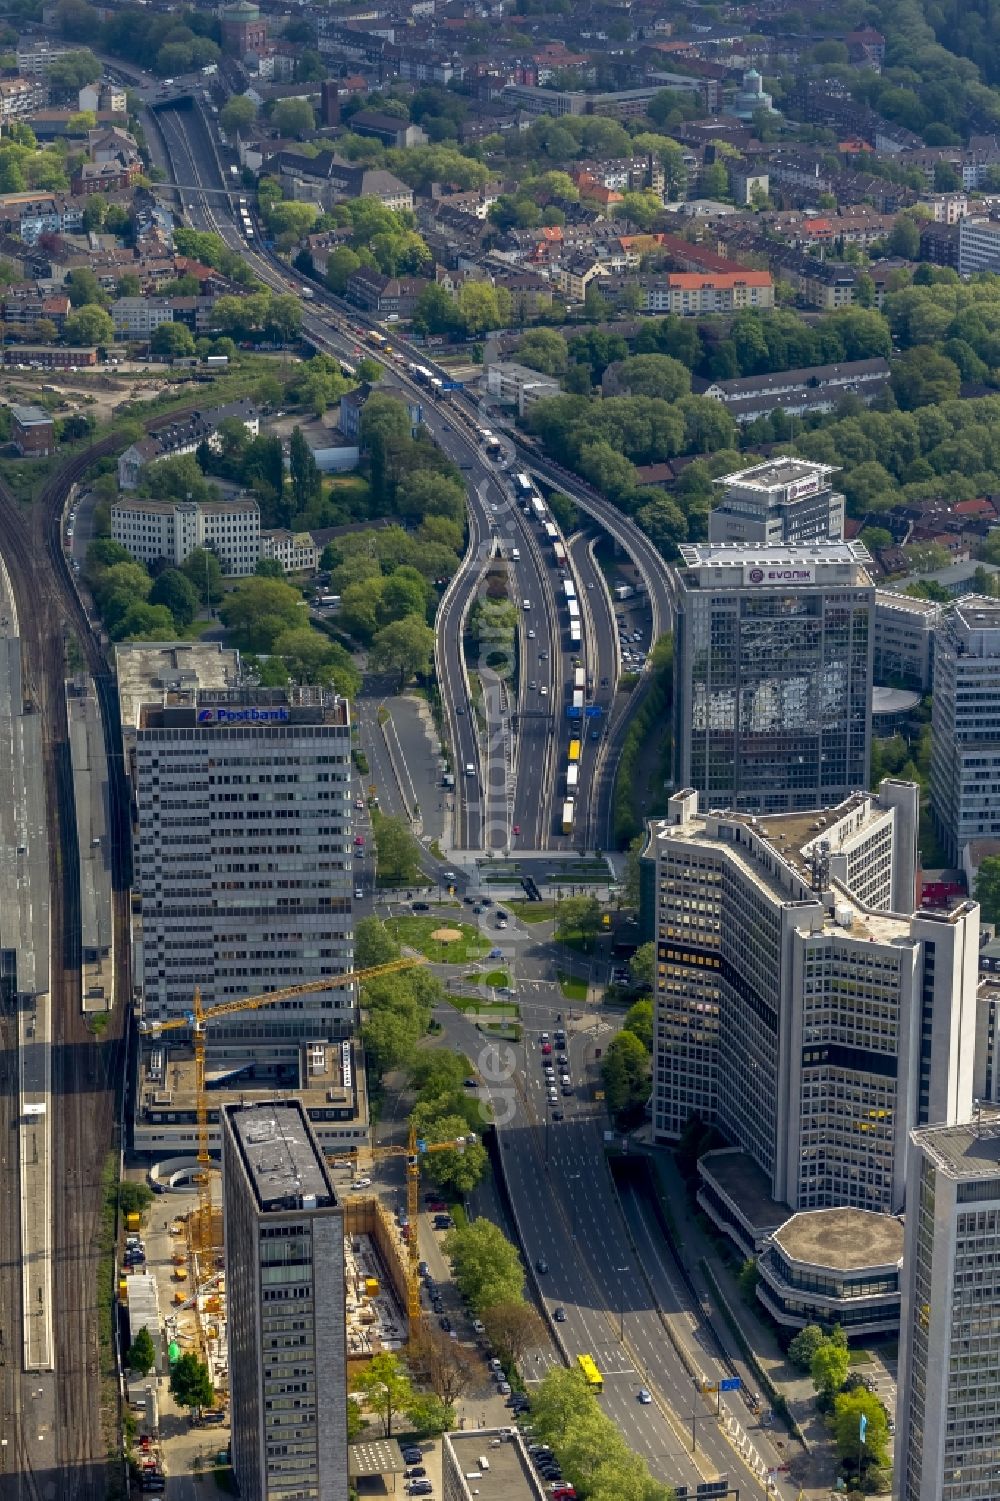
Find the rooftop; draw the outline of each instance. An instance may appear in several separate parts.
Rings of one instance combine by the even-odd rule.
[[[37,425],[50,425],[54,422],[51,414],[39,406],[15,404],[11,406],[11,412],[14,419],[22,428]]]
[[[367,1122],[362,1050],[351,1040],[337,1041],[311,1041],[300,1044],[295,1097],[316,1120],[321,1112],[349,1112],[349,1119]],[[196,1072],[192,1041],[162,1036],[152,1041],[144,1039],[140,1053],[138,1115],[145,1119],[165,1118],[194,1119],[197,1103]],[[232,1043],[224,1056],[216,1056],[210,1044],[206,1065],[206,1080],[211,1088],[210,1115],[227,1103],[273,1097],[274,1081],[254,1079],[256,1059],[254,1043],[248,1041],[245,1057],[234,1057]]]
[[[336,1194],[322,1154],[316,1142],[304,1110],[298,1102],[269,1101],[254,1106],[228,1105],[225,1111],[256,1197],[259,1211],[275,1213],[291,1210],[327,1208],[337,1205]]]
[[[954,607],[954,617],[967,631],[1000,630],[1000,602],[981,595],[971,594],[958,599]]]
[[[776,1229],[788,1218],[789,1206],[772,1198],[770,1179],[752,1158],[738,1149],[723,1148],[706,1152],[699,1161],[699,1171],[702,1176],[709,1178],[736,1206],[749,1225],[759,1234]]]
[[[682,544],[678,550],[687,569],[733,570],[733,582],[768,583],[813,583],[812,571],[818,568],[847,567],[864,570],[864,581],[868,581],[867,568],[873,562],[865,544],[854,541],[794,545],[720,544],[702,543]],[[761,571],[761,578],[746,578],[750,570]],[[792,575],[800,571],[804,576],[797,579]],[[682,581],[686,569],[680,569]]]
[[[496,1429],[482,1429],[470,1432],[453,1432],[444,1436],[444,1464],[449,1464],[448,1448],[453,1452],[455,1465],[461,1474],[467,1494],[483,1501],[543,1501],[545,1494],[530,1464],[520,1434],[513,1440],[506,1439],[493,1446],[493,1441],[501,1436]],[[488,1456],[489,1470],[483,1470],[477,1462],[480,1455]],[[464,1478],[471,1474],[479,1475],[473,1482]]]
[[[900,1219],[855,1208],[832,1208],[795,1214],[775,1232],[773,1238],[789,1258],[797,1262],[841,1272],[880,1266],[894,1266],[902,1259],[904,1231]]]
[[[940,613],[942,607],[940,603],[895,592],[891,590],[876,589],[876,609],[885,608],[904,611],[916,615],[924,616],[927,621],[933,621]]]
[[[215,690],[235,688],[241,680],[239,653],[215,643],[118,643],[115,649],[115,669],[117,678],[123,731],[133,731],[138,727],[142,705],[164,702],[167,692],[183,687]]]
[[[958,1181],[997,1179],[997,1197],[1000,1198],[1000,1112],[985,1106],[978,1118],[966,1124],[933,1126],[918,1129],[912,1133],[912,1141],[925,1151],[930,1161],[949,1178]]]
[[[816,463],[796,458],[780,457],[743,470],[717,478],[714,483],[719,486],[751,489],[766,494],[774,490],[807,482],[824,481],[837,470],[838,466]]]

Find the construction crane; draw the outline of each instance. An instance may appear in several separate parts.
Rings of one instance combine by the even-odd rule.
[[[215,1004],[206,1008],[202,1006],[200,988],[195,987],[192,1011],[182,1017],[140,1023],[140,1032],[154,1036],[169,1031],[188,1029],[192,1033],[195,1064],[195,1083],[198,1150],[196,1182],[199,1196],[197,1242],[203,1253],[210,1254],[212,1237],[211,1226],[212,1207],[206,1074],[206,1035],[210,1025],[230,1015],[260,1009],[308,994],[342,988],[356,982],[362,982],[426,963],[424,956],[412,956],[391,961],[364,969],[345,972],[254,996]]]
[[[433,1143],[418,1137],[411,1123],[407,1145],[372,1146],[371,1150],[374,1157],[406,1156],[406,1193],[408,1226],[407,1245],[407,1315],[411,1342],[418,1336],[421,1323],[418,1228],[419,1200],[419,1169],[421,1157],[445,1150],[457,1150],[461,1152],[478,1141],[475,1133],[470,1132],[454,1139]]]

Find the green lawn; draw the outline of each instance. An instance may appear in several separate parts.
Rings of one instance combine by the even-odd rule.
[[[512,899],[509,905],[517,910],[518,919],[525,923],[539,923],[553,921],[556,911],[556,903],[552,901],[530,902],[523,898]]]
[[[495,1020],[516,1020],[519,1014],[519,1008],[515,1002],[487,1002],[476,996],[448,993],[445,998],[453,1007],[467,1014],[476,1014]]]
[[[483,976],[483,984],[494,988],[510,986],[510,979],[509,975],[504,969],[496,969],[490,971]]]
[[[588,994],[588,985],[586,981],[560,971],[558,975],[559,984],[565,998],[570,1001],[577,1002],[585,1002]]]
[[[449,917],[415,915],[387,919],[386,926],[392,936],[400,943],[415,949],[432,961],[467,965],[485,956],[491,947],[490,941],[482,936],[477,928],[454,920]],[[439,929],[458,931],[461,935],[460,939],[447,943],[436,941],[431,935]]]

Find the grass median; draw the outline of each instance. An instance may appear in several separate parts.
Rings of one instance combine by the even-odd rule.
[[[487,955],[492,945],[474,926],[447,918],[415,915],[389,918],[386,922],[387,929],[397,942],[416,950],[433,962],[460,964],[466,965],[478,961]]]

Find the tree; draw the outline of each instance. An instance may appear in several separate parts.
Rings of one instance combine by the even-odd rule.
[[[651,941],[639,946],[629,962],[632,984],[646,992],[652,992],[654,986],[656,957],[656,945]]]
[[[315,130],[315,116],[312,107],[307,100],[300,98],[287,98],[276,102],[271,113],[270,123],[280,136],[303,136]]]
[[[579,1370],[559,1367],[550,1367],[541,1383],[534,1390],[531,1407],[531,1420],[533,1428],[543,1441],[561,1440],[581,1421],[586,1419],[596,1402]]]
[[[88,266],[74,268],[67,277],[66,289],[72,306],[76,309],[92,303],[102,307],[106,306],[108,300],[94,272]]]
[[[600,930],[601,916],[600,905],[596,897],[583,895],[565,898],[558,903],[553,935],[559,943],[580,939],[585,947],[591,944]]]
[[[750,1306],[755,1306],[756,1289],[760,1279],[760,1275],[757,1261],[753,1258],[747,1258],[742,1264],[737,1275],[737,1283],[742,1299]]]
[[[384,884],[400,886],[413,885],[420,877],[420,847],[411,832],[409,826],[401,816],[380,815],[374,818],[373,829],[379,874]]]
[[[519,1301],[523,1296],[524,1272],[517,1249],[509,1242],[498,1227],[485,1218],[479,1218],[470,1225],[450,1231],[444,1237],[444,1250],[454,1264],[455,1280],[460,1292],[477,1315],[499,1303]]]
[[[898,216],[887,239],[887,249],[891,255],[912,260],[918,258],[920,246],[920,230],[912,216],[903,214]]]
[[[79,347],[86,346],[107,345],[113,341],[114,327],[110,315],[101,308],[94,305],[86,305],[67,317],[64,326],[64,336],[68,344]]]
[[[360,919],[355,923],[354,958],[358,968],[369,968],[388,963],[400,956],[401,949],[389,932],[385,924],[380,918],[373,916]]]
[[[329,254],[327,260],[326,283],[329,289],[337,295],[342,295],[351,276],[363,264],[360,255],[348,246],[340,246]]]
[[[51,62],[48,69],[48,82],[54,90],[77,92],[88,83],[96,82],[102,75],[102,65],[90,50],[86,49],[67,53]]]
[[[155,1365],[155,1350],[152,1338],[147,1327],[143,1325],[136,1333],[128,1350],[126,1358],[129,1369],[141,1377],[145,1377]]]
[[[185,1353],[180,1356],[171,1370],[169,1385],[171,1394],[179,1406],[201,1409],[211,1407],[215,1399],[208,1366],[193,1354]]]
[[[534,1306],[522,1299],[501,1302],[484,1309],[482,1319],[485,1326],[487,1339],[507,1362],[517,1365],[528,1350],[543,1344],[545,1339],[545,1327]]]
[[[134,562],[134,560],[126,548],[109,537],[99,537],[88,545],[86,556],[86,567],[88,574],[101,567],[110,567],[120,563]]]
[[[426,1380],[433,1393],[441,1402],[450,1405],[467,1392],[478,1376],[477,1362],[471,1351],[435,1327],[426,1326],[411,1344],[411,1359],[422,1379]]]
[[[120,1213],[124,1216],[135,1213],[142,1214],[152,1202],[154,1197],[151,1189],[145,1183],[132,1179],[124,1179],[119,1185],[119,1192],[118,1196]]]
[[[296,509],[303,512],[312,501],[320,496],[322,488],[321,475],[313,454],[299,426],[292,430],[289,447],[290,476]]]
[[[253,100],[248,95],[233,95],[228,100],[220,113],[220,122],[227,134],[234,135],[252,125],[256,118],[257,109]]]
[[[846,1343],[831,1337],[824,1340],[823,1344],[816,1349],[810,1363],[810,1373],[813,1384],[820,1397],[829,1401],[842,1388],[849,1370],[849,1354]]]
[[[602,1077],[608,1109],[613,1115],[630,1112],[645,1104],[649,1091],[650,1071],[649,1056],[642,1041],[632,1033],[623,1031],[616,1036],[607,1047],[602,1064]]]
[[[417,615],[409,615],[385,626],[375,634],[369,656],[369,667],[375,671],[398,671],[401,691],[409,679],[418,675],[425,675],[430,671],[435,641],[434,631]]]
[[[363,1430],[367,1426],[362,1414],[361,1405],[355,1397],[347,1396],[347,1440],[351,1442],[361,1436]]]
[[[386,1438],[392,1437],[394,1419],[410,1407],[415,1395],[412,1383],[399,1357],[389,1352],[383,1352],[376,1355],[354,1378],[353,1389],[362,1395],[368,1407],[380,1418]]]
[[[171,359],[193,357],[195,353],[195,343],[193,335],[185,323],[169,322],[160,325],[153,333],[150,339],[150,353]]]
[[[624,360],[616,369],[617,383],[631,394],[659,398],[672,402],[690,393],[691,387],[690,373],[681,362],[667,355],[659,354],[641,354]]]
[[[243,650],[254,652],[270,652],[282,632],[297,629],[305,619],[302,596],[294,587],[277,580],[250,578],[244,580],[225,598],[220,611],[221,618]]]
[[[419,1393],[413,1395],[406,1409],[406,1414],[415,1432],[422,1437],[436,1437],[454,1427],[455,1421],[454,1407],[433,1393]]]
[[[153,605],[163,605],[169,610],[178,627],[182,629],[192,623],[198,611],[199,605],[198,591],[188,578],[176,568],[164,570],[155,581],[149,596],[149,603]]]
[[[905,411],[926,405],[939,406],[958,397],[961,380],[961,374],[957,365],[946,356],[926,347],[919,346],[906,351],[893,364],[891,378],[892,388],[898,403]]]
[[[650,998],[643,998],[632,1005],[627,1012],[622,1029],[636,1036],[651,1056],[653,1050],[654,1026],[653,1004]]]
[[[790,1361],[801,1371],[810,1371],[813,1357],[818,1349],[824,1345],[826,1337],[818,1324],[808,1324],[795,1336],[789,1345],[787,1353]]]
[[[198,592],[202,604],[209,607],[218,606],[221,601],[223,590],[221,565],[216,554],[209,549],[195,548],[189,554],[179,569],[192,583]]]
[[[568,360],[567,343],[561,334],[551,329],[540,328],[529,331],[520,340],[517,356],[518,360],[531,368],[556,377],[562,376],[566,371]]]
[[[488,1154],[480,1141],[468,1139],[471,1135],[465,1116],[454,1114],[440,1114],[436,1101],[429,1100],[416,1103],[410,1119],[419,1137],[431,1143],[456,1140],[463,1137],[467,1138],[464,1147],[444,1150],[428,1155],[425,1165],[428,1176],[443,1187],[449,1187],[461,1195],[471,1192],[481,1180],[488,1166]]]
[[[1000,856],[986,856],[981,861],[977,870],[974,888],[975,899],[981,904],[983,920],[995,925],[1000,923]]]
[[[885,1407],[878,1397],[863,1387],[858,1387],[853,1390],[841,1393],[834,1398],[833,1426],[838,1455],[842,1463],[861,1472],[874,1468],[882,1469],[891,1462],[889,1429]],[[864,1443],[861,1440],[862,1418],[865,1425]]]
[[[175,633],[173,617],[165,606],[155,606],[143,601],[138,601],[130,604],[114,626],[109,625],[109,632],[115,640],[165,640]]]

